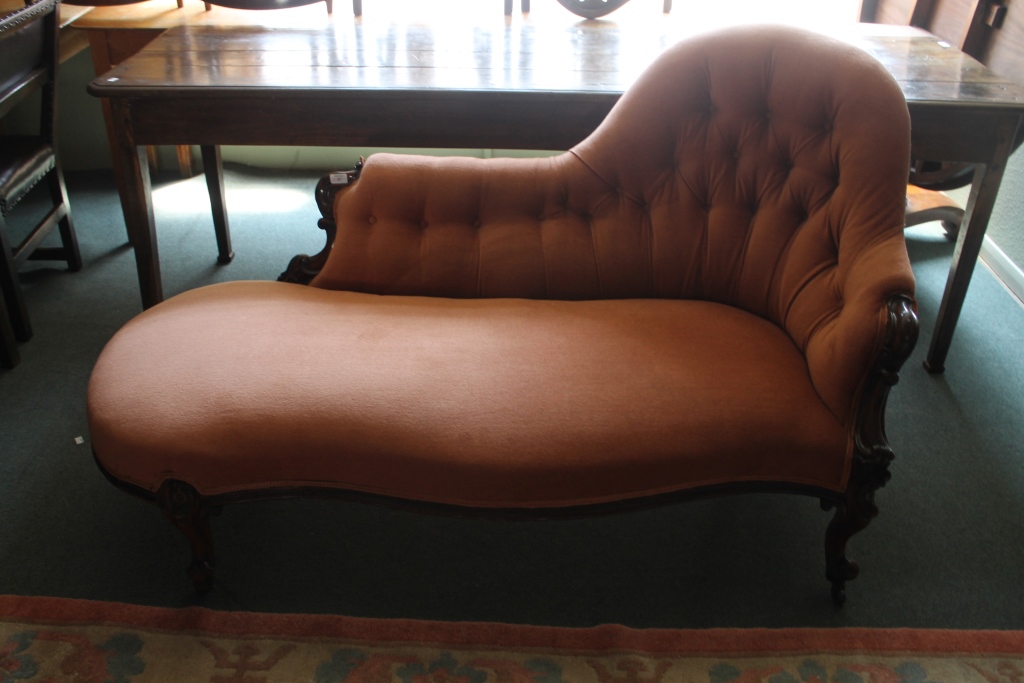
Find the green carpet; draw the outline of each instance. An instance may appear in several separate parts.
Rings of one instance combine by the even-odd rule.
[[[606,518],[551,522],[502,522],[443,518],[328,501],[286,501],[229,508],[213,522],[218,545],[217,583],[203,604],[212,609],[579,626],[613,622],[635,627],[813,627],[1024,628],[1024,415],[1024,310],[982,266],[977,269],[943,375],[931,376],[921,368],[954,247],[927,226],[907,236],[918,283],[922,337],[890,399],[888,432],[896,457],[892,480],[876,497],[882,514],[849,547],[863,569],[842,609],[833,608],[824,576],[822,541],[828,518],[815,499],[780,495],[740,495]],[[135,267],[110,175],[99,173],[69,175],[71,202],[86,265],[79,274],[34,262],[23,276],[36,336],[20,347],[23,363],[0,378],[0,594],[54,596],[175,607],[192,603],[185,544],[155,508],[113,489],[91,461],[85,417],[85,389],[95,356],[117,328],[141,310]],[[288,174],[229,168],[227,190],[236,259],[219,267],[203,179],[156,182],[156,216],[166,296],[222,279],[275,279],[294,253],[315,253],[323,243],[311,194],[317,174]]]

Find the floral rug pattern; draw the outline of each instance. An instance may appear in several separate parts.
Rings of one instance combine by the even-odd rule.
[[[483,624],[461,624],[355,619],[345,617],[219,613],[197,608],[174,610],[45,598],[0,598],[0,683],[19,682],[132,683],[146,681],[190,681],[216,683],[268,683],[302,681],[321,683],[663,683],[1018,683],[1024,680],[1024,633],[847,629],[721,629],[706,631],[639,630],[616,626],[580,629]]]

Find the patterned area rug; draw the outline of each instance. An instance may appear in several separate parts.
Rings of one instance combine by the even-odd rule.
[[[0,682],[18,681],[86,683],[152,681],[189,681],[217,683],[340,682],[451,683],[647,683],[705,681],[711,683],[939,683],[948,682],[1009,683],[1024,680],[1024,632],[982,631],[839,629],[783,629],[637,630],[614,625],[577,629],[474,623],[446,623],[307,615],[279,615],[213,611],[201,608],[168,609],[64,599],[0,596]]]

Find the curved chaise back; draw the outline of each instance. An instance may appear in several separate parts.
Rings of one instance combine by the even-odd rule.
[[[903,96],[894,80],[876,60],[852,46],[806,32],[779,27],[750,27],[679,43],[653,64],[624,96],[597,131],[571,152],[606,183],[606,208],[594,217],[595,223],[614,223],[622,213],[633,213],[631,228],[639,238],[630,255],[649,281],[638,295],[719,301],[755,313],[785,327],[798,342],[841,305],[847,266],[864,250],[881,241],[902,238],[909,153],[909,117]],[[908,262],[894,271],[893,292],[913,288]]]
[[[824,399],[840,414],[849,417],[858,386],[880,344],[888,296],[913,293],[913,278],[902,237],[909,156],[909,113],[898,85],[878,62],[857,48],[800,29],[744,26],[680,42],[660,56],[624,95],[597,130],[568,153],[545,159],[463,159],[375,155],[367,161],[359,181],[336,201],[337,241],[314,286],[382,293],[472,297],[701,299],[738,307],[782,326],[805,354]]]

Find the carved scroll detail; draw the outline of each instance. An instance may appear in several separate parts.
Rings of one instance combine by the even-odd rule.
[[[278,281],[295,283],[305,285],[310,283],[323,267],[330,253],[336,238],[337,228],[333,215],[334,202],[338,195],[357,181],[362,171],[364,161],[361,157],[354,169],[329,174],[319,180],[315,190],[315,198],[322,217],[318,222],[318,227],[325,231],[325,245],[321,251],[312,256],[301,254],[294,256],[283,273],[278,277]]]
[[[855,449],[849,483],[844,496],[833,500],[824,498],[821,505],[826,510],[836,508],[826,533],[826,577],[832,584],[832,598],[838,605],[846,601],[845,582],[855,578],[859,571],[858,564],[846,557],[846,544],[853,535],[866,527],[879,512],[874,499],[875,492],[889,481],[891,476],[888,467],[894,456],[889,446],[885,430],[885,411],[890,390],[899,381],[898,371],[913,350],[918,336],[918,322],[912,299],[901,295],[889,299],[886,337],[874,369],[863,392],[855,423]]]

